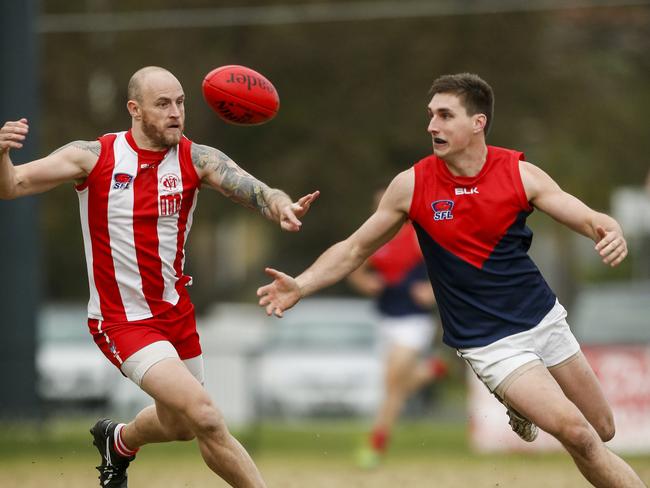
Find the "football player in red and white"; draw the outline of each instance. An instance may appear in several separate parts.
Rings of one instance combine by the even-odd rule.
[[[90,333],[105,356],[128,377],[153,398],[156,404],[143,410],[127,425],[101,419],[91,430],[102,457],[99,480],[104,488],[123,488],[127,486],[126,469],[140,447],[148,443],[196,439],[207,466],[231,485],[242,488],[265,487],[261,474],[246,451],[227,429],[223,417],[203,388],[204,374],[201,348],[196,330],[194,308],[186,289],[192,279],[183,273],[185,243],[192,224],[192,217],[201,185],[217,190],[237,203],[256,209],[287,231],[298,231],[302,225],[299,219],[306,214],[319,192],[311,193],[294,202],[282,191],[273,189],[249,174],[218,149],[194,143],[184,135],[185,97],[182,86],[171,72],[151,65],[136,72],[129,81],[127,107],[133,123],[130,130],[103,135],[95,141],[75,141],[38,160],[14,167],[9,152],[21,148],[30,128],[26,119],[6,122],[0,130],[0,199],[11,199],[43,192],[65,182],[75,182],[79,201],[90,292],[88,311]]]

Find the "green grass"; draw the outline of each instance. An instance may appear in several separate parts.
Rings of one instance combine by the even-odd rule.
[[[321,455],[324,451],[334,455],[348,455],[359,447],[366,435],[367,424],[344,421],[322,421],[316,422],[288,424],[268,422],[232,433],[252,452],[258,454]],[[74,455],[89,451],[94,455],[88,430],[95,419],[81,420],[60,420],[37,424],[25,423],[0,425],[0,462],[27,456]],[[465,425],[460,423],[418,422],[414,423],[403,423],[394,434],[391,450],[396,456],[417,454],[422,451],[429,453],[452,452],[460,453],[468,450]],[[160,455],[195,455],[195,450],[187,447],[193,443],[170,443],[164,445],[148,446],[147,450],[154,450]]]
[[[375,488],[392,488],[396,486],[455,488],[460,486],[477,487],[575,488],[588,486],[566,454],[497,454],[483,455],[472,452],[468,444],[465,424],[457,422],[425,421],[402,423],[394,433],[390,451],[381,467],[373,472],[359,470],[354,463],[354,453],[365,439],[367,424],[329,421],[298,424],[281,424],[268,422],[234,433],[250,451],[265,477],[269,487],[296,488],[344,487]],[[45,486],[49,488],[83,488],[97,485],[94,467],[99,460],[88,431],[94,420],[54,421],[41,424],[0,424],[0,487],[33,488]],[[195,442],[145,446],[130,471],[130,488],[155,486],[184,488],[209,486],[226,487],[202,462]],[[646,482],[650,482],[650,455],[626,458]]]
[[[365,440],[368,426],[366,424],[346,422],[313,422],[293,425],[274,425],[269,423],[238,433],[240,439],[244,444],[255,452],[264,453],[276,453],[316,455],[326,452],[333,455],[347,455],[353,453]],[[400,423],[393,436],[391,444],[391,454],[396,456],[417,454],[424,452],[431,454],[438,452],[468,452],[465,424],[459,423],[422,422]]]

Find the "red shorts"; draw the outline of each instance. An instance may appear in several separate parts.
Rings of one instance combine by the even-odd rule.
[[[130,356],[147,345],[160,341],[167,341],[171,343],[179,354],[180,359],[187,359],[195,357],[202,353],[196,326],[194,307],[187,292],[181,294],[178,304],[157,316],[142,320],[119,322],[106,322],[95,319],[88,319],[88,326],[95,342],[103,353],[116,367],[120,368],[122,363]]]

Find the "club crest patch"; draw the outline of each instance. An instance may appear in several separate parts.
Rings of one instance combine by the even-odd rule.
[[[180,179],[177,174],[171,173],[167,173],[160,178],[159,183],[159,187],[161,191],[168,193],[174,193],[178,191],[180,184]]]

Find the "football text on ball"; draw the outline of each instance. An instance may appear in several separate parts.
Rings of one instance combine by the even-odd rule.
[[[249,91],[254,87],[258,87],[270,93],[274,93],[274,88],[265,80],[260,78],[244,74],[240,74],[230,73],[228,78],[226,79],[226,83],[234,83],[246,86]]]

